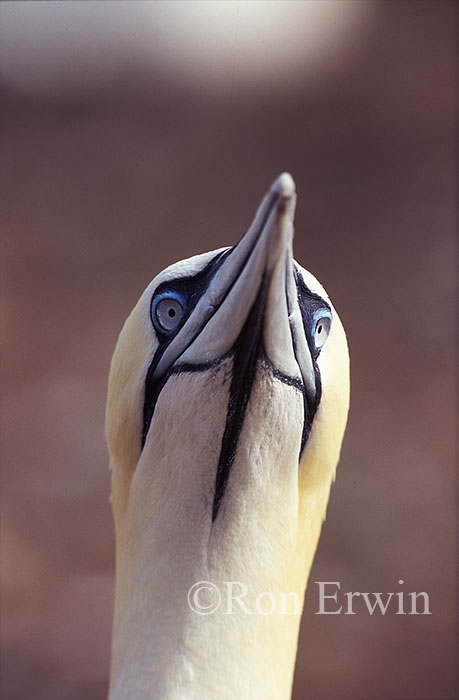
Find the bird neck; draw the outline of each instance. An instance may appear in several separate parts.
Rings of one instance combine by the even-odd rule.
[[[172,412],[151,425],[146,444],[127,488],[120,486],[128,471],[112,462],[113,494],[117,544],[117,573],[112,658],[110,700],[172,700],[211,698],[251,700],[287,700],[290,696],[306,582],[324,516],[331,480],[331,470],[314,469],[303,463],[304,481],[299,489],[298,468],[299,438],[282,431],[270,450],[265,450],[262,430],[259,444],[255,444],[256,427],[262,418],[252,413],[247,419],[244,435],[226,489],[224,502],[214,523],[210,517],[215,483],[215,465],[218,460],[218,441],[201,440],[191,431],[183,430],[179,441],[166,440],[160,425],[174,425],[173,402],[164,401],[158,410]],[[209,425],[217,414],[224,415],[225,395],[216,391],[213,399],[200,405],[202,420]],[[270,412],[283,398],[274,394],[271,404],[259,407],[267,424],[274,422]],[[185,424],[192,425],[196,407],[192,401],[183,408]],[[278,381],[272,390],[280,393],[290,389]],[[174,392],[174,377],[170,378],[163,391]],[[300,396],[290,410],[302,412]],[[209,588],[198,588],[202,581],[211,582]],[[217,610],[211,608],[221,598]],[[191,384],[187,395],[193,396]]]
[[[290,698],[306,581],[303,573],[288,566],[287,558],[272,580],[261,571],[255,571],[257,564],[256,558],[251,569],[242,563],[238,572],[236,561],[222,563],[203,556],[200,561],[196,559],[197,551],[186,547],[175,549],[173,557],[159,556],[153,568],[144,554],[149,547],[141,547],[136,551],[128,547],[120,554],[117,570],[116,608],[114,626],[110,700],[143,700],[160,698],[167,700],[213,698],[251,700],[286,700]]]
[[[137,589],[129,598],[122,592],[124,575],[119,576],[113,646],[110,700],[152,700],[158,698],[166,700],[213,698],[251,700],[285,700],[290,699],[303,594],[300,590],[295,600],[289,595],[285,602],[285,615],[277,611],[270,614],[271,597],[281,606],[281,592],[269,585],[269,596],[255,596],[245,582],[221,580],[209,572],[204,580],[213,584],[213,590],[203,588],[203,584],[194,587],[188,602],[189,581],[200,580],[201,572],[184,576],[182,570],[180,578],[166,590],[145,571]],[[217,601],[221,598],[219,609],[209,614],[200,614],[215,603],[218,589]]]
[[[173,533],[164,531],[164,541],[159,541],[143,518],[144,536],[136,539],[133,535],[139,528],[138,514],[127,512],[126,531],[119,533],[117,552],[117,575],[110,700],[147,700],[159,698],[166,700],[213,698],[251,700],[288,700],[291,695],[299,629],[307,577],[316,546],[323,514],[311,518],[308,536],[303,538],[290,531],[282,542],[271,540],[270,566],[266,566],[267,547],[262,540],[257,551],[242,545],[238,549],[219,533],[208,532],[202,539],[190,531],[189,537],[173,545]],[[245,524],[245,542],[255,541],[251,523]]]

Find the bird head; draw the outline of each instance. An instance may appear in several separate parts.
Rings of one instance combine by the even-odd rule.
[[[167,267],[148,285],[121,331],[110,371],[106,428],[112,468],[112,499],[118,538],[134,550],[146,532],[142,556],[165,561],[172,545],[183,562],[218,562],[219,570],[231,572],[232,564],[248,571],[298,567],[304,580],[314,552],[340,450],[349,404],[349,360],[345,334],[337,313],[321,284],[292,258],[293,222],[296,196],[294,182],[287,172],[274,181],[261,203],[249,229],[236,245],[192,257]]]

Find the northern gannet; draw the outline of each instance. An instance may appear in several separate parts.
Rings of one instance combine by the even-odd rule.
[[[322,285],[292,258],[295,187],[292,177],[285,172],[272,183],[244,237],[234,246],[198,255],[169,266],[151,281],[123,326],[112,360],[107,401],[106,428],[112,478],[112,502],[116,534],[116,589],[110,691],[110,700],[282,700],[290,698],[303,598],[341,448],[349,404],[349,360],[345,331]],[[212,595],[221,594],[221,605],[211,614],[198,614],[189,603],[189,589],[203,580],[215,587],[203,590],[203,606],[212,605]],[[300,598],[300,611],[286,613],[278,601],[292,592]],[[260,594],[277,604],[269,615],[257,605]],[[246,590],[242,605],[227,598],[230,583],[232,595]]]

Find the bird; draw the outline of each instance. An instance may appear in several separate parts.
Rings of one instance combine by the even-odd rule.
[[[285,700],[291,696],[300,622],[305,591],[341,449],[349,405],[349,356],[345,330],[321,282],[293,259],[293,225],[297,191],[292,176],[285,171],[270,185],[247,231],[235,245],[200,254],[168,266],[147,286],[122,328],[111,362],[106,409],[106,435],[110,457],[112,505],[116,540],[116,579],[109,700]],[[297,610],[282,605],[297,602]]]

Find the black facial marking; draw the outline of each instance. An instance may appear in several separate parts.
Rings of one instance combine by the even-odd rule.
[[[201,296],[207,288],[212,278],[227,256],[238,247],[244,236],[236,245],[216,255],[201,272],[194,276],[163,283],[156,289],[152,299],[150,309],[156,296],[168,290],[174,290],[184,295],[187,300],[186,312],[172,335],[165,333],[156,328],[159,344],[148,369],[145,384],[145,394],[143,412],[143,426],[141,440],[141,445],[143,449],[151,422],[155,406],[160,392],[172,371],[171,369],[160,381],[154,381],[154,373],[159,360],[169,344],[186,322]],[[273,207],[277,200],[274,192],[271,196],[264,217],[260,223],[254,246],[264,229]],[[248,250],[246,260],[241,260],[241,269],[245,266],[246,262],[252,251]],[[221,302],[222,304],[233,286],[229,285],[225,295]],[[238,278],[237,274],[233,282]]]
[[[154,360],[156,364],[168,345],[176,334],[184,324],[208,286],[213,276],[229,253],[231,248],[218,254],[199,272],[193,276],[180,278],[170,281],[164,282],[156,288],[149,307],[152,308],[155,298],[165,292],[171,290],[181,293],[186,300],[186,312],[181,323],[174,331],[173,335],[166,332],[162,332],[156,328],[156,332],[161,345],[156,352]]]
[[[304,420],[301,443],[300,458],[302,454],[310,433],[314,417],[320,402],[321,396],[321,382],[320,373],[318,369],[316,361],[314,359],[313,364],[315,378],[316,394],[313,404],[308,399],[305,391],[303,388],[304,412]]]
[[[216,480],[216,486],[213,505],[212,522],[216,519],[228,480],[229,475],[235,456],[239,437],[242,430],[246,409],[249,402],[254,380],[256,363],[262,352],[262,335],[263,319],[267,290],[267,282],[265,277],[249,315],[239,335],[231,354],[234,354],[232,377],[226,422],[217,469]]]
[[[312,324],[315,312],[320,309],[325,307],[331,312],[329,304],[321,297],[310,290],[305,283],[303,278],[296,266],[294,268],[294,276],[297,289],[298,301],[302,317],[306,336],[312,360],[315,378],[316,394],[313,402],[309,401],[305,391],[303,391],[304,403],[304,422],[302,435],[300,457],[302,453],[309,436],[315,414],[320,403],[322,391],[321,377],[317,362],[321,350],[316,348],[312,334]]]
[[[321,296],[311,291],[306,285],[300,272],[294,267],[294,276],[297,288],[298,296],[298,301],[301,313],[303,319],[303,323],[311,355],[315,361],[320,353],[320,349],[316,349],[313,338],[311,333],[312,323],[315,314],[319,309],[326,308],[331,312],[331,307]]]
[[[228,481],[230,471],[235,458],[239,438],[242,431],[246,409],[250,399],[254,380],[256,363],[260,358],[278,380],[302,392],[304,404],[304,420],[299,459],[309,436],[313,420],[321,399],[321,380],[317,360],[320,353],[316,348],[310,331],[315,311],[325,306],[330,310],[329,305],[318,295],[309,290],[300,274],[295,269],[295,279],[297,286],[299,303],[308,344],[313,362],[316,390],[315,398],[312,403],[308,398],[304,385],[301,380],[285,375],[273,366],[264,349],[262,333],[267,292],[269,280],[265,277],[255,302],[233,349],[230,354],[234,354],[234,363],[228,410],[217,471],[212,520],[216,520]]]
[[[321,399],[321,379],[317,361],[320,351],[314,341],[314,315],[320,309],[326,308],[331,311],[329,304],[307,287],[298,269],[294,266],[294,275],[301,315],[314,370],[316,390],[314,400],[309,400],[302,380],[287,376],[274,367],[267,356],[263,344],[263,323],[269,280],[266,274],[255,301],[247,319],[234,345],[224,357],[233,357],[233,368],[227,414],[217,469],[212,516],[212,522],[216,519],[223,499],[251,395],[255,376],[256,364],[260,359],[276,379],[302,392],[304,404],[304,420],[299,459],[309,436],[314,418]],[[171,375],[184,372],[204,371],[221,362],[222,358],[210,363],[188,364],[177,361],[161,379],[155,381],[154,373],[160,359],[169,344],[182,327],[208,286],[212,278],[226,257],[234,247],[217,255],[195,276],[162,283],[155,291],[153,298],[169,290],[180,293],[186,300],[186,312],[183,319],[173,334],[162,333],[156,328],[159,344],[149,367],[146,378],[143,416],[142,449],[145,442],[159,394]]]
[[[156,331],[159,341],[159,345],[153,357],[147,372],[145,383],[145,391],[143,411],[143,427],[141,439],[141,445],[143,449],[157,400],[160,393],[171,373],[167,373],[158,381],[154,381],[154,372],[161,357],[173,338],[182,327],[208,286],[213,276],[231,250],[231,248],[218,254],[198,273],[192,277],[180,278],[171,282],[164,282],[156,288],[151,304],[156,296],[170,289],[180,292],[187,300],[186,312],[182,321],[172,335]]]

